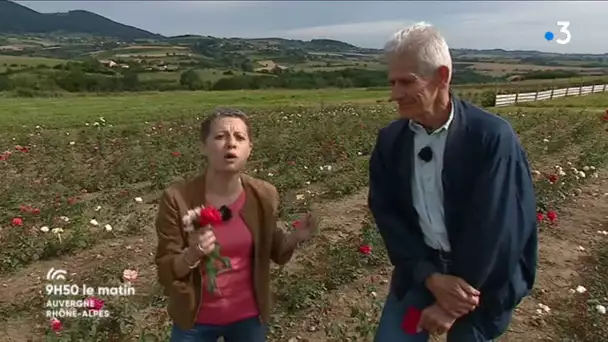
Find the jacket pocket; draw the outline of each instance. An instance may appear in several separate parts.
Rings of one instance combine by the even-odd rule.
[[[197,308],[195,294],[192,288],[186,283],[179,281],[174,281],[170,289],[168,309],[169,313],[173,316],[175,314],[182,316],[186,313],[196,312]]]

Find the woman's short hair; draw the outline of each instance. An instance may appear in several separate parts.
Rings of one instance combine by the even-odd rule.
[[[209,137],[212,124],[219,119],[228,117],[241,119],[245,124],[247,128],[247,133],[251,141],[251,129],[248,116],[244,111],[234,108],[222,107],[220,108],[216,108],[206,119],[202,121],[200,128],[200,138],[202,142],[205,142],[208,137]]]

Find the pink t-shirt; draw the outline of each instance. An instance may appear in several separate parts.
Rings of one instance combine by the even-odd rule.
[[[258,316],[259,312],[254,292],[252,267],[253,255],[253,242],[251,233],[239,213],[245,202],[245,191],[235,202],[229,206],[232,212],[232,218],[228,221],[214,227],[214,233],[220,246],[220,254],[231,259],[232,269],[222,269],[223,266],[219,260],[215,261],[219,270],[216,281],[216,291],[212,295],[207,289],[207,280],[204,263],[201,264],[202,284],[202,301],[197,320],[198,324],[221,325],[229,324],[242,320]]]

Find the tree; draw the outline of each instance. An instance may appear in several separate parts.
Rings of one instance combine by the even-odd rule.
[[[13,88],[11,80],[8,76],[0,74],[0,91],[10,90]]]
[[[241,70],[245,72],[253,72],[253,66],[250,60],[246,59],[248,60],[244,60],[241,64]]]
[[[203,83],[200,77],[193,68],[182,73],[180,77],[180,85],[190,90],[198,90],[203,89]]]

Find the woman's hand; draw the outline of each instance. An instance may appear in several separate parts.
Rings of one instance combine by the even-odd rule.
[[[309,240],[313,234],[317,232],[318,228],[318,221],[317,216],[310,212],[303,217],[299,220],[299,224],[296,226],[296,230],[292,233],[297,236],[299,242],[303,242]]]
[[[195,249],[197,253],[196,254],[200,257],[206,256],[210,254],[215,248],[216,238],[212,229],[201,229],[190,234],[189,239],[189,244],[190,248]]]

